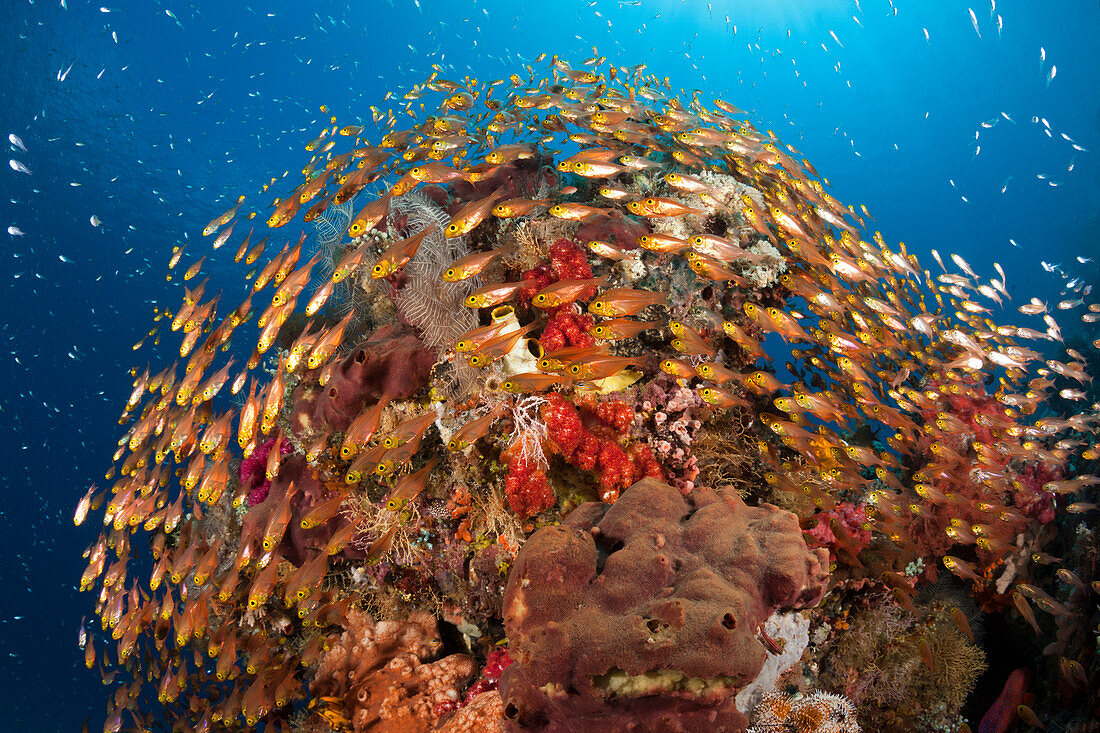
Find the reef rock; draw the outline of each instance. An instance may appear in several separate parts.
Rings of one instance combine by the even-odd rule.
[[[827,549],[808,550],[795,515],[770,505],[749,508],[734,492],[697,487],[686,497],[669,485],[649,477],[629,487],[614,504],[584,503],[558,525],[537,530],[522,548],[510,575],[505,598],[505,625],[515,663],[503,673],[500,687],[508,731],[722,731],[726,733],[745,730],[748,720],[736,708],[734,695],[760,673],[768,653],[757,634],[761,624],[778,609],[810,607],[822,599],[827,578]]]
[[[311,382],[300,384],[293,396],[292,429],[304,440],[323,430],[343,431],[360,412],[384,396],[394,399],[406,399],[427,385],[429,373],[436,359],[411,329],[405,327],[383,326],[355,348],[334,370],[328,383],[322,388]]]

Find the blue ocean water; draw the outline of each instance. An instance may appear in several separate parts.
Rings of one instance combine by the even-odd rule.
[[[504,79],[546,51],[578,62],[596,49],[620,66],[643,63],[674,86],[731,101],[804,154],[845,202],[865,205],[888,242],[904,241],[929,265],[928,250],[959,254],[986,276],[999,261],[1016,304],[1030,297],[1053,298],[1075,277],[1096,284],[1100,252],[1100,177],[1095,152],[1100,148],[1100,9],[1092,0],[1051,4],[835,0],[515,2],[211,2],[7,0],[0,10],[1,134],[18,136],[28,150],[9,145],[9,157],[32,171],[0,170],[0,225],[3,298],[0,419],[0,730],[75,730],[86,717],[100,726],[108,692],[76,646],[81,619],[92,617],[93,597],[76,593],[83,548],[98,534],[95,526],[72,527],[72,509],[91,481],[101,481],[120,434],[116,421],[130,388],[129,368],[164,367],[168,354],[130,348],[149,330],[153,306],[175,306],[181,289],[163,277],[172,246],[199,238],[202,227],[242,194],[266,201],[289,190],[289,182],[263,195],[260,186],[302,166],[302,148],[331,112],[343,125],[359,120],[391,90],[400,94],[439,64],[451,75]],[[211,290],[241,284],[228,247],[213,261]]]

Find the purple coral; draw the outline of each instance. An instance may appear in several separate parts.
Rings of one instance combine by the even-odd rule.
[[[704,404],[695,390],[680,385],[666,375],[662,375],[646,386],[640,407],[642,419],[648,423],[647,440],[669,476],[669,483],[686,495],[694,488],[694,482],[698,475],[699,469],[691,447],[702,422],[694,417],[694,412]]]

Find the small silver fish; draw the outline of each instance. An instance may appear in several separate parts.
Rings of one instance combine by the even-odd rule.
[[[982,37],[979,28],[977,18],[975,13],[972,8],[967,8],[975,30],[980,40]]]

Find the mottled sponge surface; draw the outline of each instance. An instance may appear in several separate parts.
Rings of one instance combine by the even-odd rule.
[[[338,364],[326,385],[321,387],[312,382],[304,383],[294,390],[291,427],[304,441],[319,433],[334,431],[341,432],[364,410],[381,398],[406,399],[426,386],[435,358],[410,328],[385,326],[376,331]]]
[[[743,731],[748,721],[735,707],[734,694],[758,675],[768,652],[758,638],[758,627],[778,609],[814,606],[823,597],[827,576],[827,549],[808,550],[795,515],[770,505],[749,508],[734,492],[697,487],[687,496],[657,479],[645,479],[629,487],[614,504],[584,503],[558,525],[537,530],[522,547],[510,574],[505,599],[505,625],[515,663],[504,672],[500,687],[509,731]]]

